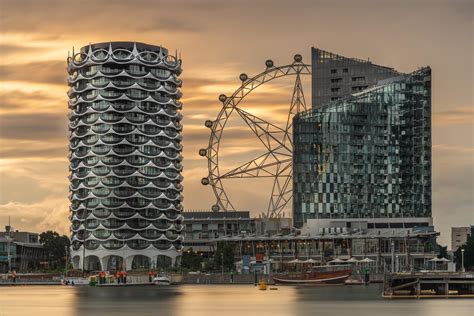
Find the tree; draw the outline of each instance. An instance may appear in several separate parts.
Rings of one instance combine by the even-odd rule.
[[[438,244],[439,249],[439,253],[438,258],[444,258],[448,259],[447,246],[442,246]]]
[[[201,263],[203,262],[203,257],[191,248],[188,250],[183,252],[183,254],[181,260],[181,267],[183,268],[192,270],[197,271],[202,269]]]
[[[455,260],[458,267],[462,268],[462,249],[464,249],[464,266],[466,270],[470,270],[474,269],[474,236],[470,236],[467,240],[467,242],[456,250],[455,255]]]
[[[70,241],[68,237],[64,235],[60,235],[54,231],[47,231],[40,234],[40,241],[43,245],[46,250],[48,256],[48,260],[50,264],[50,268],[56,268],[64,266],[66,259],[66,247],[68,248],[70,245]]]
[[[221,268],[223,263],[224,270],[229,271],[233,270],[234,268],[234,248],[230,245],[224,242],[219,242],[218,241],[216,250],[214,256],[214,262],[219,266],[217,267]]]

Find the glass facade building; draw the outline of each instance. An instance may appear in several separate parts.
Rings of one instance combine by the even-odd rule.
[[[74,267],[89,270],[122,270],[168,266],[176,263],[182,246],[182,174],[181,115],[180,86],[181,60],[169,54],[163,47],[131,42],[95,43],[85,47],[68,59],[70,155],[70,179],[71,256]]]
[[[398,74],[394,77],[382,80],[360,92],[331,101],[295,115],[293,123],[294,165],[293,188],[294,227],[300,227],[309,219],[368,218],[431,218],[431,69],[426,67],[409,74]]]

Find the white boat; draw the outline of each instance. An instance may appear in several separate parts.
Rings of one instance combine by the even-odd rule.
[[[62,282],[63,285],[89,285],[89,280],[88,278],[76,277],[68,277],[67,279],[63,279]]]
[[[158,285],[171,285],[171,281],[169,277],[163,274],[159,274],[161,275],[157,275],[153,280],[153,284]]]

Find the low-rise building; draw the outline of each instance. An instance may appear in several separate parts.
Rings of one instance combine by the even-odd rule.
[[[323,265],[335,262],[343,264],[362,263],[368,263],[372,272],[379,273],[391,271],[412,271],[428,269],[432,266],[431,260],[439,254],[439,250],[436,241],[437,232],[409,231],[397,231],[382,231],[378,232],[368,231],[367,233],[355,234],[348,233],[311,235],[307,236],[291,234],[287,235],[261,236],[238,236],[217,238],[214,242],[225,242],[234,247],[234,260],[239,263],[247,257],[250,263],[255,262],[258,257],[271,262],[273,271],[282,271],[291,267],[295,260],[299,262],[310,262],[314,265]]]
[[[340,233],[365,233],[370,232],[374,233],[383,232],[388,233],[396,231],[434,231],[433,222],[432,217],[420,218],[398,218],[338,218],[316,219],[308,219],[300,230],[302,235],[312,235]]]
[[[23,273],[31,271],[39,267],[41,262],[47,261],[47,256],[46,251],[40,242],[38,233],[28,232],[12,231],[10,226],[6,226],[5,232],[0,232],[0,272],[4,273],[15,270],[15,271]]]
[[[192,248],[195,251],[206,254],[212,251],[213,240],[217,238],[228,236],[228,237],[240,235],[255,235],[256,229],[255,219],[251,218],[249,212],[243,211],[222,211],[218,212],[210,211],[196,211],[192,210],[183,212],[184,220],[183,219],[184,228],[183,233],[184,237],[183,248],[183,252]]]
[[[468,238],[474,234],[474,225],[469,226],[471,227],[452,227],[451,232],[451,250],[454,252],[461,246],[465,244],[467,242]]]
[[[182,213],[184,218],[183,222],[184,228],[183,232],[184,238],[183,247],[183,251],[187,251],[191,250],[201,253],[205,256],[214,251],[214,240],[221,238],[225,238],[237,236],[243,237],[262,236],[269,236],[279,234],[289,234],[292,229],[292,222],[290,218],[255,218],[250,216],[250,212],[246,211],[199,211],[189,210]]]

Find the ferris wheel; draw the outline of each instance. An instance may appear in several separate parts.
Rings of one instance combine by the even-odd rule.
[[[208,166],[208,176],[201,179],[202,184],[211,186],[216,197],[216,202],[212,207],[213,211],[223,210],[228,211],[236,210],[225,189],[225,182],[229,179],[235,179],[264,178],[270,178],[273,184],[267,188],[269,197],[267,209],[263,213],[264,217],[272,218],[280,217],[285,207],[292,199],[293,148],[292,131],[292,119],[295,114],[306,109],[306,104],[301,76],[311,74],[311,65],[303,63],[301,54],[295,54],[293,63],[282,66],[275,66],[272,60],[265,61],[266,70],[251,78],[244,73],[240,74],[241,86],[229,97],[223,94],[218,97],[223,106],[214,121],[207,120],[204,125],[211,130],[208,147],[199,150],[199,155],[207,158]],[[286,122],[273,123],[243,109],[239,104],[246,98],[251,98],[252,92],[261,86],[274,80],[293,75],[295,79]],[[232,116],[239,116],[259,142],[264,153],[225,172],[221,171],[219,162],[220,156],[221,141],[225,134],[226,125]]]

